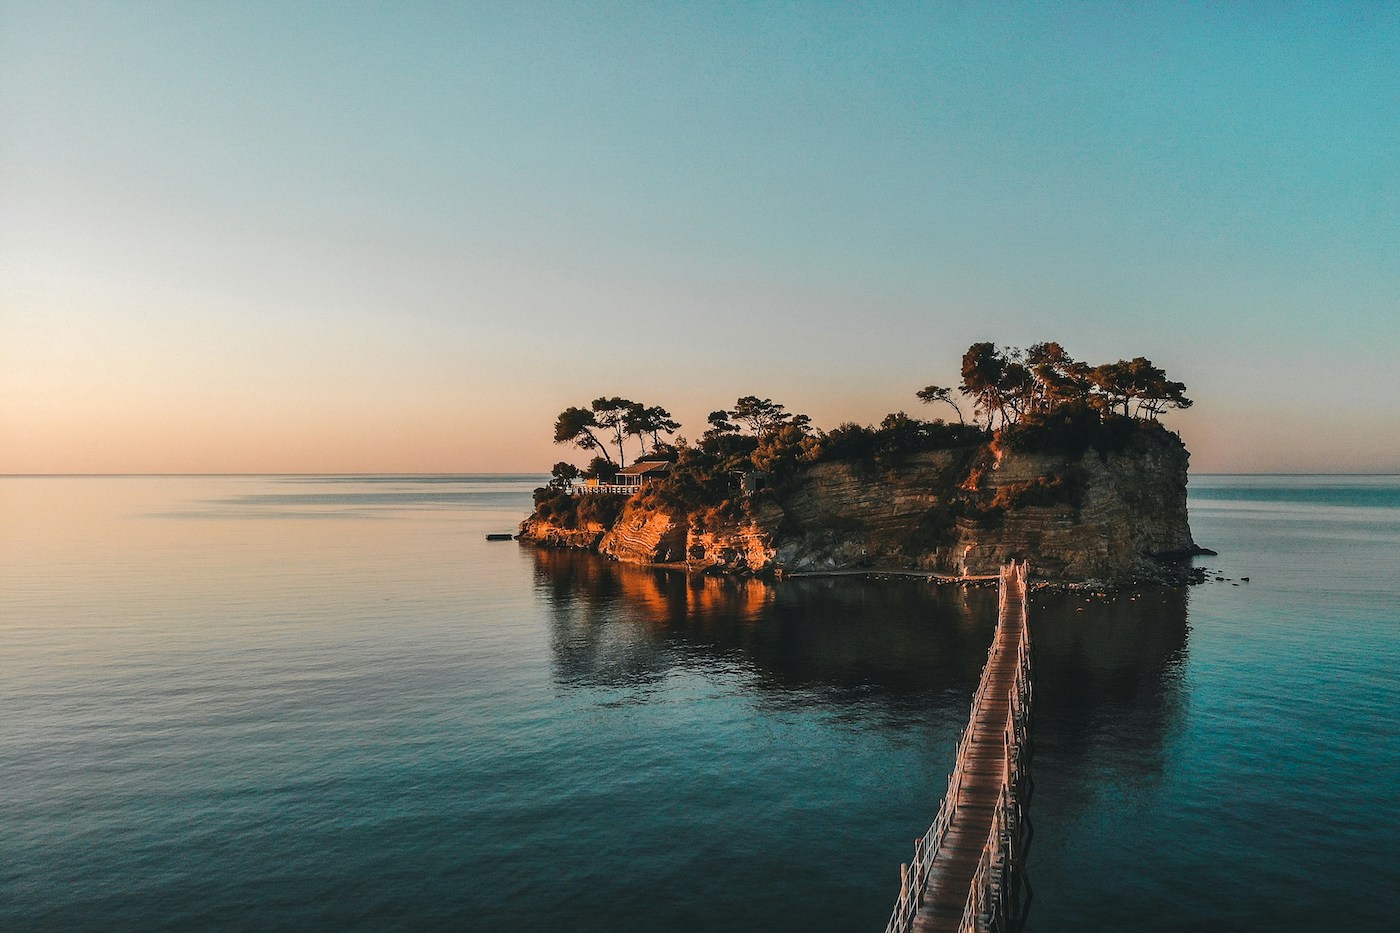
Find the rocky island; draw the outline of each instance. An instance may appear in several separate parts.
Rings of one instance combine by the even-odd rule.
[[[600,454],[584,469],[561,461],[548,485],[535,491],[535,512],[521,524],[521,539],[542,546],[581,548],[632,563],[683,565],[695,570],[766,575],[835,571],[914,572],[957,578],[993,575],[1008,559],[1030,558],[1038,578],[1052,582],[1108,586],[1185,580],[1188,556],[1196,550],[1187,517],[1188,452],[1179,437],[1158,421],[1160,412],[1190,405],[1183,388],[1143,357],[1093,367],[1070,358],[1057,343],[1037,344],[1024,352],[980,342],[964,355],[959,393],[973,405],[970,424],[949,387],[930,386],[916,394],[923,402],[950,405],[959,421],[924,421],[897,411],[877,426],[846,424],[824,432],[772,400],[748,396],[710,415],[708,428],[695,444],[663,441],[679,427],[665,410],[611,397],[560,414],[554,439]],[[636,437],[644,454],[626,467],[624,443]]]

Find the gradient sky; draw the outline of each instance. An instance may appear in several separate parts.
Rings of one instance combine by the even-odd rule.
[[[913,391],[929,383],[956,384],[960,353],[978,339],[1021,346],[1051,338],[1090,363],[1145,354],[1187,385],[1197,407],[1169,415],[1202,471],[1400,471],[1400,8],[1392,4],[458,3],[0,2],[0,472],[543,471],[567,453],[548,440],[560,409],[614,393],[669,407],[697,437],[707,412],[746,394],[774,397],[825,427],[921,409]]]

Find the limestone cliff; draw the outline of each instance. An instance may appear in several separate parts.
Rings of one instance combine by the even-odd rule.
[[[642,496],[628,502],[611,525],[567,530],[533,516],[522,525],[522,538],[545,545],[589,548],[619,560],[637,563],[685,563],[692,568],[763,574],[860,569],[911,570],[959,576],[991,575],[1013,556],[1031,559],[1037,577],[1054,581],[1116,584],[1181,578],[1180,556],[1194,547],[1186,513],[1187,453],[1175,434],[1160,430],[1141,432],[1111,452],[1033,453],[1009,449],[998,442],[913,454],[890,470],[833,461],[807,465],[777,487],[744,497],[739,518],[717,521],[711,516],[676,514]]]
[[[687,525],[668,512],[659,510],[628,508],[610,530],[601,538],[598,547],[600,553],[619,560],[636,563],[668,563],[686,560]]]

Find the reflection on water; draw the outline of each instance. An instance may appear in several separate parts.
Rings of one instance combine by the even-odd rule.
[[[970,696],[985,658],[995,620],[994,589],[941,587],[908,581],[813,578],[775,582],[725,578],[619,564],[578,552],[534,550],[536,586],[548,595],[555,680],[563,687],[656,684],[677,668],[735,666],[752,673],[751,685],[775,700],[825,705],[838,712],[845,704],[879,704],[897,727]],[[1055,781],[1092,781],[1105,766],[1144,778],[1162,770],[1167,737],[1180,727],[1185,705],[1183,677],[1187,658],[1188,592],[1185,588],[1156,588],[1104,598],[1044,591],[1035,596],[1032,610],[1037,663],[1035,740]]]
[[[1088,751],[1106,744],[1117,747],[1121,766],[1147,773],[1161,770],[1165,739],[1180,726],[1185,710],[1184,675],[1187,659],[1189,590],[1163,587],[1107,598],[1048,593],[1037,594],[1032,607],[1037,671],[1035,703],[1037,748],[1054,748],[1069,766],[1086,763]]]
[[[538,477],[101,478],[25,478],[0,481],[0,701],[0,813],[0,929],[387,928],[397,925],[482,930],[561,925],[581,931],[878,929],[888,915],[901,861],[933,816],[992,633],[995,593],[906,580],[812,579],[767,583],[666,572],[484,540],[519,520]],[[1193,480],[1193,523],[1228,575],[1254,581],[1096,599],[1038,592],[1031,602],[1037,654],[1032,930],[1377,928],[1396,914],[1397,867],[1380,859],[1366,901],[1353,900],[1356,852],[1393,852],[1400,824],[1392,783],[1400,759],[1395,519],[1395,482],[1325,482],[1327,505],[1307,481]]]
[[[922,776],[927,788],[901,820],[910,838],[931,820],[969,699],[983,664],[995,621],[994,589],[941,587],[913,581],[812,578],[775,582],[731,579],[624,565],[583,554],[539,549],[533,552],[536,588],[547,597],[554,679],[564,689],[655,687],[677,670],[746,671],[745,687],[768,709],[823,709],[838,720],[854,717],[862,725],[939,744],[926,750],[937,765]],[[1181,729],[1185,714],[1189,592],[1183,588],[1156,588],[1106,597],[1040,591],[1031,605],[1037,664],[1033,770],[1038,784],[1031,817],[1041,835],[1039,863],[1033,846],[1029,868],[1033,880],[1053,887],[1066,882],[1054,835],[1117,810],[1104,806],[1103,791],[1138,801],[1160,790],[1170,741]],[[894,845],[891,865],[864,869],[887,901],[889,885],[876,885],[907,852]],[[1036,930],[1061,929],[1055,917],[1031,915]],[[1046,890],[1040,904],[1059,909],[1053,891]],[[929,733],[916,727],[930,721],[944,726]],[[645,703],[652,694],[642,690],[632,701]]]
[[[992,588],[935,586],[916,581],[810,578],[773,582],[702,575],[616,563],[578,552],[534,549],[536,587],[547,594],[557,681],[562,685],[618,685],[659,679],[676,667],[719,661],[739,664],[754,672],[757,685],[778,690],[814,690],[834,704],[852,696],[873,696],[912,712],[930,693],[964,692],[979,676],[995,623],[996,595]],[[1057,739],[1077,748],[1101,738],[1106,722],[1143,752],[1155,747],[1181,713],[1187,633],[1187,590],[1163,588],[1108,598],[1041,592],[1033,600],[1038,666],[1037,714],[1054,721]]]
[[[576,552],[535,549],[536,587],[547,594],[556,677],[561,686],[619,685],[658,680],[677,668],[729,665],[752,675],[751,686],[773,693],[800,692],[802,700],[838,708],[845,702],[875,702],[913,716],[926,709],[930,696],[969,696],[981,669],[995,620],[995,593],[991,589],[938,587],[919,581],[870,581],[853,578],[814,578],[773,582],[702,575],[620,564]]]

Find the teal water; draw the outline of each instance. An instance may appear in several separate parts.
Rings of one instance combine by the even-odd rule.
[[[0,478],[0,930],[289,929],[859,930],[883,928],[911,842],[931,820],[993,625],[990,591],[839,579],[768,584],[697,578],[483,540],[520,520],[537,476],[389,477]],[[1400,774],[1400,479],[1366,477],[1192,477],[1191,510],[1197,540],[1222,552],[1204,563],[1226,580],[1184,590],[1150,589],[1106,599],[1039,594],[1031,606],[1038,655],[1031,930],[1317,929],[1377,925],[1400,912],[1400,807],[1393,792]]]

